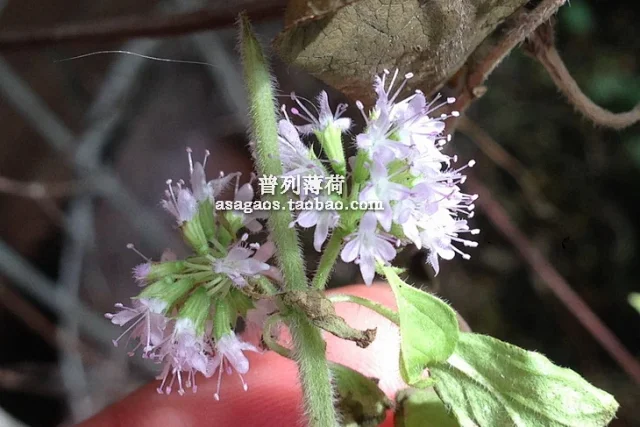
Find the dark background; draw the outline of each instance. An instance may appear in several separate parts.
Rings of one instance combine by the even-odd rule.
[[[1,53],[0,66],[0,177],[23,182],[72,182],[37,200],[25,196],[28,190],[0,182],[0,374],[0,408],[27,425],[50,426],[82,420],[146,381],[144,368],[131,366],[121,351],[110,348],[108,340],[118,334],[114,328],[77,332],[86,319],[69,309],[68,302],[78,301],[99,315],[137,292],[129,271],[140,259],[124,247],[131,241],[146,255],[157,259],[165,246],[182,250],[171,231],[172,222],[158,207],[167,178],[187,177],[186,145],[198,153],[211,149],[208,173],[242,171],[247,178],[252,166],[246,147],[246,106],[232,28],[156,41],[63,45]],[[527,191],[465,135],[456,134],[452,146],[462,159],[476,158],[473,180],[481,182],[520,229],[636,357],[640,352],[640,315],[626,302],[630,292],[639,291],[639,231],[640,125],[619,132],[597,128],[579,116],[563,99],[541,65],[516,49],[487,81],[488,91],[469,111],[469,117],[519,162],[518,171],[526,176]],[[522,259],[518,252],[479,209],[473,223],[483,230],[471,260],[444,263],[441,273],[434,279],[420,252],[406,252],[400,259],[411,267],[413,282],[439,293],[451,302],[476,332],[486,333],[528,349],[540,351],[559,364],[576,370],[596,385],[614,394],[622,406],[614,426],[640,425],[638,388]],[[598,104],[614,111],[627,111],[640,99],[640,6],[633,2],[573,0],[557,16],[557,48],[583,91]],[[42,2],[38,0],[0,0],[0,30],[60,23],[199,7],[197,1],[152,2],[142,1]],[[275,60],[275,69],[283,94],[293,91],[312,98],[323,86],[316,80]],[[17,286],[18,282],[46,286],[28,274],[34,271],[44,274],[62,310],[38,303]],[[91,52],[112,49],[127,50],[165,58],[207,62],[213,66],[148,61],[109,53],[60,63],[56,61]],[[352,266],[337,266],[332,287],[361,280]],[[282,27],[280,20],[260,22],[256,28],[266,41],[272,39]],[[14,253],[29,261],[32,269],[20,270]],[[114,171],[118,182],[103,175],[104,166]],[[202,4],[214,9],[225,3],[212,0]],[[87,181],[96,184],[100,191],[86,192]],[[68,146],[66,155],[53,147],[64,143]],[[309,266],[317,256],[309,244]],[[37,97],[46,110],[41,110],[29,95]],[[83,345],[69,344],[79,335]]]

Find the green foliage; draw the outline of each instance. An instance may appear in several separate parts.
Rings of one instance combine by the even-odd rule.
[[[335,387],[337,398],[337,405],[342,417],[343,425],[368,426],[377,426],[385,419],[387,410],[393,408],[393,403],[378,386],[376,379],[369,378],[358,372],[352,369],[337,363],[330,362],[329,365],[331,372],[332,381]]]
[[[556,366],[543,355],[522,349],[491,337],[470,333],[461,333],[455,352],[447,361],[430,367],[431,376],[436,380],[435,388],[444,403],[452,409],[462,427],[489,427],[498,426],[595,427],[607,425],[615,415],[618,405],[613,396],[593,386],[572,370]]]
[[[391,286],[397,301],[400,324],[401,346],[401,373],[405,381],[411,385],[426,385],[423,376],[424,369],[432,364],[445,361],[454,351],[459,333],[459,328],[455,312],[443,301],[434,296],[419,290],[407,284],[400,278],[392,267],[382,267],[382,270]]]
[[[451,415],[432,387],[427,389],[408,389],[398,392],[396,399],[397,410],[395,416],[395,427],[460,427],[455,418]]]

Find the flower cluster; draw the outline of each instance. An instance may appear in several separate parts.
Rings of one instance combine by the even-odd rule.
[[[469,258],[458,246],[476,246],[475,242],[462,237],[479,232],[469,228],[466,218],[472,217],[475,197],[464,193],[459,189],[465,178],[462,172],[474,162],[459,168],[451,167],[458,160],[443,153],[442,148],[450,138],[443,135],[447,115],[433,115],[437,110],[453,100],[427,102],[419,90],[405,99],[398,99],[411,74],[396,89],[397,71],[392,76],[386,72],[375,80],[376,104],[367,115],[361,102],[356,103],[366,121],[366,128],[352,140],[356,155],[346,160],[342,137],[352,126],[352,120],[343,116],[347,106],[341,105],[332,113],[325,91],[318,96],[318,107],[309,107],[292,93],[296,108],[282,109],[283,117],[278,123],[279,147],[284,176],[315,176],[325,178],[337,173],[346,188],[336,194],[312,193],[298,187],[289,196],[304,201],[375,202],[382,210],[307,210],[298,212],[290,227],[314,228],[314,247],[319,252],[331,235],[333,257],[358,264],[366,284],[372,284],[377,265],[387,263],[394,259],[399,248],[411,244],[429,251],[428,261],[438,273],[440,259],[451,259],[457,254]],[[179,260],[173,252],[166,251],[158,263],[147,258],[133,269],[133,278],[143,289],[132,301],[131,308],[117,303],[117,313],[105,315],[115,324],[127,328],[115,342],[116,346],[124,337],[135,342],[129,354],[141,350],[142,356],[162,365],[160,393],[195,391],[197,373],[210,377],[218,372],[218,387],[214,396],[218,400],[222,373],[236,370],[246,390],[243,376],[250,368],[245,352],[260,350],[234,333],[237,318],[244,317],[252,336],[259,338],[262,322],[278,308],[265,296],[277,294],[278,288],[273,283],[282,279],[279,271],[267,263],[275,251],[275,245],[269,240],[263,245],[249,242],[249,233],[261,231],[263,217],[233,210],[215,211],[216,200],[234,184],[233,201],[249,202],[254,199],[253,177],[241,187],[239,172],[207,180],[205,170],[208,151],[202,163],[194,161],[188,148],[189,182],[168,180],[162,207],[174,217],[181,235],[194,254]],[[301,135],[315,135],[328,161],[323,160],[302,142]],[[295,125],[290,118],[306,121],[304,125]]]
[[[366,122],[365,130],[353,138],[357,154],[349,159],[351,187],[345,198],[353,200],[382,202],[383,210],[362,212],[300,212],[295,222],[305,228],[315,227],[314,246],[319,252],[332,229],[340,229],[345,234],[341,257],[344,262],[357,262],[366,284],[372,284],[377,262],[386,263],[395,258],[398,248],[411,244],[428,250],[428,261],[438,274],[440,258],[450,260],[457,254],[468,260],[469,256],[457,246],[475,247],[476,243],[463,236],[478,233],[478,229],[470,229],[466,219],[473,216],[475,195],[462,193],[460,186],[465,180],[464,169],[474,165],[473,160],[458,168],[451,167],[458,159],[447,155],[441,150],[451,137],[444,135],[446,114],[435,115],[439,109],[454,102],[453,97],[442,101],[439,96],[429,103],[422,92],[418,91],[403,99],[398,99],[411,75],[406,73],[403,81],[397,86],[398,70],[392,76],[386,69],[382,75],[376,77],[374,87],[377,97],[374,109],[367,115],[361,102],[356,103]],[[299,134],[315,134],[329,160],[334,171],[346,176],[341,135],[351,127],[351,120],[341,117],[346,107],[339,105],[335,114],[331,112],[325,92],[318,97],[318,118],[296,97],[292,95],[293,99],[304,112],[292,107],[293,115],[304,119],[308,124],[295,127],[287,114],[280,123],[281,156],[287,173],[297,173],[315,171],[326,174],[327,170],[316,156],[301,143]]]
[[[242,376],[248,372],[249,362],[244,352],[248,351],[259,352],[257,348],[236,335],[233,329],[238,317],[254,311],[253,300],[240,290],[269,273],[273,276],[273,269],[267,262],[273,254],[273,244],[248,243],[248,235],[241,230],[258,231],[263,227],[255,218],[240,212],[230,211],[218,212],[214,211],[215,201],[235,180],[235,200],[252,200],[254,196],[251,181],[243,186],[239,186],[239,174],[221,175],[216,179],[207,181],[204,170],[209,152],[202,163],[192,161],[192,150],[188,149],[190,187],[182,181],[167,181],[168,188],[161,206],[175,218],[185,242],[195,251],[193,256],[180,260],[170,251],[165,251],[159,263],[142,256],[146,261],[133,269],[133,277],[144,290],[132,299],[132,307],[116,304],[117,312],[105,314],[112,323],[127,328],[113,344],[118,345],[123,338],[136,341],[130,351],[130,356],[141,348],[142,356],[162,365],[158,393],[168,393],[177,388],[178,394],[184,394],[186,389],[197,390],[196,373],[209,377],[218,372],[218,388],[214,396],[218,400],[222,371],[230,373],[232,368],[239,374],[243,387],[247,388]]]

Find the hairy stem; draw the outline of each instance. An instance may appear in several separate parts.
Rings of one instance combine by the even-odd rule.
[[[277,118],[272,80],[267,63],[259,43],[255,37],[246,16],[241,17],[242,44],[241,48],[243,58],[245,77],[251,108],[252,133],[255,144],[255,156],[258,173],[267,176],[279,177],[283,175],[283,169],[279,153],[279,146],[277,128]],[[272,238],[277,250],[278,259],[286,287],[291,290],[296,289],[304,289],[308,285],[305,273],[303,258],[296,230],[288,225],[293,221],[292,213],[286,209],[271,211],[268,219],[268,223]],[[263,194],[264,199],[282,206],[287,206],[287,196],[274,190],[274,194]]]
[[[333,392],[328,364],[325,356],[326,344],[319,331],[302,312],[294,311],[289,316],[289,326],[294,342],[294,349],[295,357],[298,363],[300,381],[302,385],[305,408],[310,426],[327,427],[334,427],[338,425],[338,420],[333,401]]]
[[[325,248],[319,263],[318,268],[312,281],[312,287],[322,290],[324,289],[336,263],[342,245],[342,241],[346,234],[341,229],[336,229]]]
[[[251,108],[251,119],[258,173],[269,176],[282,177],[283,170],[279,152],[277,128],[277,119],[271,75],[261,47],[254,34],[246,16],[240,15],[241,45],[245,77]],[[293,309],[288,319],[294,343],[294,354],[298,365],[300,381],[303,389],[305,411],[311,427],[333,427],[337,425],[337,417],[333,402],[333,392],[325,352],[325,343],[318,329],[312,324],[303,312]],[[302,254],[295,228],[288,227],[293,218],[290,211],[285,209],[271,211],[268,222],[269,230],[277,250],[279,266],[282,272],[284,280],[283,288],[288,291],[303,291],[308,289]],[[287,196],[274,191],[274,195],[264,195],[266,199],[286,207]]]
[[[629,111],[617,113],[612,112],[596,104],[584,94],[567,68],[555,47],[552,22],[547,22],[539,27],[529,38],[525,46],[530,54],[536,58],[546,69],[556,86],[566,97],[569,102],[581,113],[595,124],[620,130],[640,122],[640,103]]]

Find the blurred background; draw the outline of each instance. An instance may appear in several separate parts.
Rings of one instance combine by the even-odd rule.
[[[186,145],[199,157],[211,150],[207,173],[242,171],[245,180],[253,167],[246,146],[246,107],[233,27],[172,38],[64,44],[0,51],[0,426],[43,426],[70,425],[88,417],[153,377],[153,371],[128,357],[110,341],[120,333],[101,316],[139,291],[129,274],[140,258],[125,246],[132,242],[146,256],[157,259],[168,246],[180,253],[184,248],[172,230],[174,222],[159,206],[167,178],[187,178]],[[637,364],[640,353],[640,315],[626,301],[631,292],[640,290],[640,201],[640,125],[619,132],[597,128],[576,114],[560,95],[544,69],[535,61],[516,49],[487,80],[488,92],[471,107],[451,145],[463,160],[474,158],[477,162],[468,186],[489,190],[473,221],[483,231],[471,260],[446,262],[436,279],[419,251],[406,251],[400,261],[410,267],[411,281],[448,299],[475,330],[543,353],[560,365],[573,368],[590,381],[614,394],[622,406],[612,426],[640,426],[640,389],[576,318],[585,312],[579,300],[557,298],[558,278],[563,279],[620,340]],[[557,16],[557,48],[583,91],[597,103],[613,111],[629,111],[640,99],[640,6],[632,2],[573,0]],[[0,0],[0,31],[155,13],[173,14],[205,7],[214,11],[230,2],[190,0],[143,1],[99,0],[90,2],[23,0]],[[311,98],[324,86],[315,79],[274,59],[274,67],[283,95],[293,91]],[[264,41],[271,40],[281,30],[284,1],[241,1],[235,5],[269,10],[255,26]],[[102,50],[123,50],[151,56],[209,63],[205,65],[153,61],[122,54],[103,54],[65,61],[61,60]],[[331,286],[340,286],[361,280],[354,266],[338,265]],[[309,266],[318,258],[306,235]],[[331,98],[338,103],[340,96],[329,89]]]

